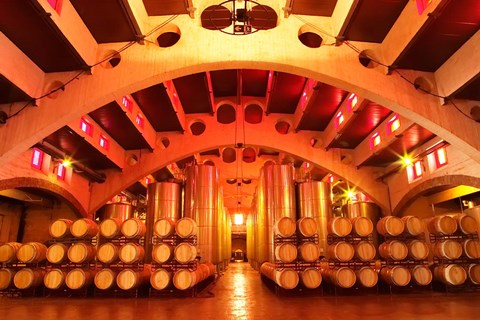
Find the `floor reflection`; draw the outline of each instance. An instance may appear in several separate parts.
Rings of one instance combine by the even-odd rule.
[[[247,300],[247,287],[246,289],[247,281],[246,276],[243,272],[234,274],[232,279],[233,291],[233,298],[231,301],[230,309],[231,313],[235,319],[248,319]]]

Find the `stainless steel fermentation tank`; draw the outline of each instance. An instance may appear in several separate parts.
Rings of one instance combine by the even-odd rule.
[[[327,237],[328,234],[327,227],[328,220],[332,217],[331,186],[329,183],[318,181],[307,181],[298,184],[297,188],[298,200],[298,209],[300,218],[307,217],[313,218],[317,224],[317,231],[319,239],[319,246],[320,256],[325,256],[328,248]]]
[[[197,247],[201,262],[209,262],[216,264],[221,263],[221,257],[219,251],[219,232],[218,228],[219,220],[219,210],[218,206],[219,188],[219,179],[218,170],[215,166],[203,165],[193,165],[186,168],[185,200],[184,205],[184,216],[194,219],[197,223],[198,227],[197,240]]]
[[[153,227],[156,221],[161,218],[168,218],[175,222],[181,218],[182,196],[182,188],[181,184],[170,182],[160,182],[148,184],[147,191],[147,205],[146,224],[145,247],[145,259],[147,263],[151,262]]]

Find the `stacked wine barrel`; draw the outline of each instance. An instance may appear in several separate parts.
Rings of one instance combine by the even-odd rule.
[[[171,287],[183,291],[191,288],[210,277],[215,273],[215,268],[213,264],[209,263],[198,264],[197,255],[197,236],[198,228],[195,220],[187,217],[183,217],[175,222],[168,218],[161,218],[155,221],[153,229],[152,270],[150,281],[151,287],[156,291],[161,291]]]
[[[372,221],[366,217],[358,217],[350,219],[345,217],[334,217],[328,221],[327,227],[328,231],[328,243],[327,256],[328,260],[322,264],[322,275],[326,281],[335,286],[345,289],[352,288],[356,284],[360,287],[367,288],[371,288],[376,286],[378,279],[378,275],[374,268],[376,252],[372,237],[373,227]]]
[[[377,224],[377,231],[384,237],[384,242],[379,245],[379,254],[383,258],[384,262],[380,272],[382,280],[391,287],[405,287],[409,285],[426,286],[430,284],[432,280],[432,274],[428,265],[429,251],[429,247],[425,239],[425,223],[420,219],[413,216],[405,216],[401,218],[393,216],[386,216],[379,220]]]
[[[97,257],[98,268],[94,280],[95,287],[101,293],[115,293],[119,290],[130,292],[134,292],[142,286],[148,283],[150,275],[150,266],[144,263],[145,255],[145,251],[144,247],[146,228],[145,224],[141,219],[135,218],[128,218],[124,220],[112,217],[103,220],[100,224],[99,229],[100,233]]]
[[[45,267],[47,248],[43,243],[37,242],[30,242],[22,244],[15,242],[10,242],[0,245],[0,292],[6,292],[20,290],[26,292],[35,293],[35,290],[42,285],[45,272]]]
[[[46,254],[47,264],[43,281],[45,288],[51,292],[72,290],[75,291],[86,291],[93,282],[96,270],[95,260],[98,229],[96,222],[90,219],[83,218],[75,221],[64,219],[60,219],[55,221],[50,225],[49,232],[52,238]]]
[[[435,279],[446,287],[472,286],[477,287],[480,283],[480,242],[478,239],[478,227],[475,219],[467,215],[462,214],[453,217],[444,215],[432,218],[427,224],[431,246],[434,258],[432,267]]]
[[[321,271],[318,267],[318,261],[320,254],[320,250],[318,242],[318,236],[317,231],[318,227],[315,219],[310,217],[303,217],[297,220],[297,236],[298,242],[297,246],[298,256],[297,255],[299,277],[303,286],[308,289],[313,289],[317,288],[321,285],[322,279]]]

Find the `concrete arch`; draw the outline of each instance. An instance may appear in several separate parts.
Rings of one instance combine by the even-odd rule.
[[[473,159],[480,163],[480,142],[477,138],[478,129],[473,121],[464,121],[461,114],[452,108],[441,107],[439,99],[417,92],[413,86],[396,75],[386,75],[374,70],[364,68],[358,61],[357,54],[346,46],[334,47],[324,47],[314,50],[305,47],[298,41],[297,34],[299,23],[296,19],[288,19],[277,28],[247,37],[235,37],[223,35],[196,27],[185,17],[179,17],[182,27],[182,42],[175,46],[166,50],[150,44],[143,46],[137,45],[122,53],[122,62],[114,69],[96,68],[91,76],[84,76],[78,81],[73,82],[57,99],[45,100],[40,101],[41,107],[28,109],[20,115],[12,119],[0,129],[0,134],[11,138],[0,144],[0,164],[13,159],[17,155],[51,132],[89,112],[122,96],[159,83],[179,77],[200,72],[223,69],[262,69],[291,73],[307,77],[354,92],[361,96],[385,106],[418,123],[448,141]],[[101,50],[117,50],[120,44],[101,45]],[[59,76],[54,74],[45,76],[45,84]],[[404,76],[416,78],[419,73],[405,71]],[[202,39],[201,45],[192,46],[188,44],[198,43],[198,39]],[[462,130],[458,130],[458,123],[462,123]],[[49,110],[55,110],[54,115]]]
[[[204,118],[207,129],[201,136],[194,136],[189,133],[181,134],[159,134],[158,138],[167,136],[170,141],[169,147],[165,149],[156,148],[152,153],[142,154],[137,154],[138,162],[135,166],[126,166],[122,172],[111,172],[106,182],[102,184],[96,184],[92,186],[90,206],[89,212],[93,212],[103,205],[106,201],[126,187],[139,180],[148,174],[189,155],[216,148],[228,146],[233,146],[235,137],[235,130],[225,130],[225,125],[219,125],[213,117]],[[339,151],[333,150],[327,152],[321,149],[314,149],[309,143],[311,136],[309,132],[291,133],[284,135],[280,134],[273,129],[277,118],[273,116],[266,118],[261,126],[249,124],[245,124],[245,140],[246,146],[257,147],[266,147],[288,153],[293,153],[297,156],[329,171],[357,186],[374,200],[386,213],[390,212],[388,193],[386,186],[372,178],[375,174],[373,170],[367,167],[359,169],[341,162],[341,155]],[[226,127],[234,128],[233,123]]]
[[[33,178],[29,177],[18,177],[15,178],[0,180],[0,190],[5,190],[17,188],[22,187],[26,187],[39,189],[48,191],[63,199],[73,210],[78,216],[84,217],[88,217],[87,212],[73,194],[68,191],[60,186],[44,179]]]
[[[407,193],[405,195],[400,201],[396,207],[392,211],[393,215],[399,215],[407,207],[417,198],[433,188],[437,187],[453,185],[452,186],[462,185],[466,185],[478,188],[480,188],[480,178],[478,177],[463,175],[443,175],[445,176],[440,176],[429,179],[416,186]]]

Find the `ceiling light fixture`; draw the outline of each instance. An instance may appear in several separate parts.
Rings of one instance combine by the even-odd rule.
[[[218,30],[224,33],[232,35],[245,35],[254,33],[260,30],[267,30],[276,27],[278,19],[278,15],[271,7],[264,5],[252,0],[230,0],[224,1],[217,5],[209,6],[202,12],[201,19],[203,27],[210,30]]]

